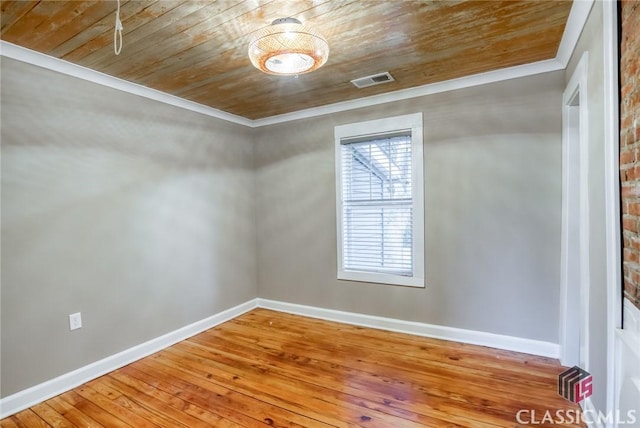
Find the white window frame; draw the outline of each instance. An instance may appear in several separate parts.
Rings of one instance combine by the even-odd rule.
[[[337,276],[338,280],[344,280],[416,287],[425,287],[424,226],[423,134],[422,113],[411,114],[336,126],[335,131],[336,200],[337,227]],[[343,260],[343,249],[342,152],[341,148],[343,140],[369,136],[373,138],[378,135],[410,130],[411,134],[412,161],[412,174],[413,244],[412,252],[413,276],[407,276],[384,273],[368,272],[344,269]]]

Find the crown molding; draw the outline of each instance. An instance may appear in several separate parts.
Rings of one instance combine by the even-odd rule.
[[[4,41],[0,40],[0,56],[10,58],[91,82],[143,97],[226,121],[246,126],[253,127],[252,120],[191,101],[115,77],[57,58],[38,52]]]
[[[254,128],[345,111],[460,89],[565,69],[570,59],[595,0],[574,0],[558,50],[556,58],[502,69],[396,91],[297,111],[254,120],[229,113],[115,77],[78,65],[0,40],[0,56],[14,59],[130,93],[234,123]]]
[[[259,127],[334,113],[408,99],[476,86],[554,71],[561,70],[565,68],[557,59],[551,59],[538,62],[481,73],[449,80],[396,91],[347,101],[301,110],[294,112],[253,120],[253,127]]]
[[[301,119],[350,110],[380,104],[476,86],[553,71],[565,69],[576,46],[592,7],[595,0],[574,0],[555,59],[548,60],[481,73],[450,80],[357,99],[254,120],[253,127],[266,126]]]
[[[577,44],[579,38],[585,25],[595,0],[574,0],[570,12],[560,44],[555,58],[566,68]]]

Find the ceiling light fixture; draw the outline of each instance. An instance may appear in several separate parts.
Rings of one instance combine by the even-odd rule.
[[[270,26],[256,32],[253,36],[249,45],[249,58],[254,66],[265,73],[277,75],[296,75],[313,71],[322,66],[328,60],[329,48],[327,41],[321,34],[305,25],[295,18],[282,18],[274,20]]]

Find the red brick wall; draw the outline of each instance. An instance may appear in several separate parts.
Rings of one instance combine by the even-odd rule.
[[[625,297],[640,308],[640,78],[640,1],[635,0],[622,1],[621,10],[622,31],[620,50],[621,54],[620,73],[621,95],[620,104],[620,165],[622,210],[624,291]]]

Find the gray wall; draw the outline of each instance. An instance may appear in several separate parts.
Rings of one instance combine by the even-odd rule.
[[[2,200],[1,393],[3,397],[85,365],[258,296],[309,305],[557,342],[560,232],[560,112],[563,72],[550,73],[252,130],[4,58],[2,64]],[[336,280],[335,195],[333,133],[334,125],[423,111],[425,135],[426,261],[427,288],[422,289]],[[81,310],[85,327],[69,333],[67,314]]]
[[[588,92],[586,99],[589,117],[588,145],[589,159],[588,169],[589,173],[589,228],[590,260],[589,267],[590,274],[589,345],[589,367],[585,367],[593,376],[594,390],[591,400],[598,410],[606,411],[606,391],[607,323],[606,254],[605,186],[604,131],[604,87],[603,20],[603,2],[596,0],[565,73],[565,81],[568,83],[583,53],[587,50],[589,55],[587,85]],[[581,95],[581,103],[585,101]]]
[[[563,86],[563,72],[555,72],[288,123],[262,128],[256,138],[256,169],[258,257],[258,288],[260,297],[321,307],[403,319],[554,342],[558,341],[561,200],[561,97]],[[423,289],[336,280],[334,125],[416,112],[423,112],[425,152],[426,276],[427,287]]]
[[[103,358],[256,297],[255,217],[252,130],[22,63],[2,57],[2,210],[1,393],[3,397]],[[67,315],[81,310],[85,327],[70,333]]]

